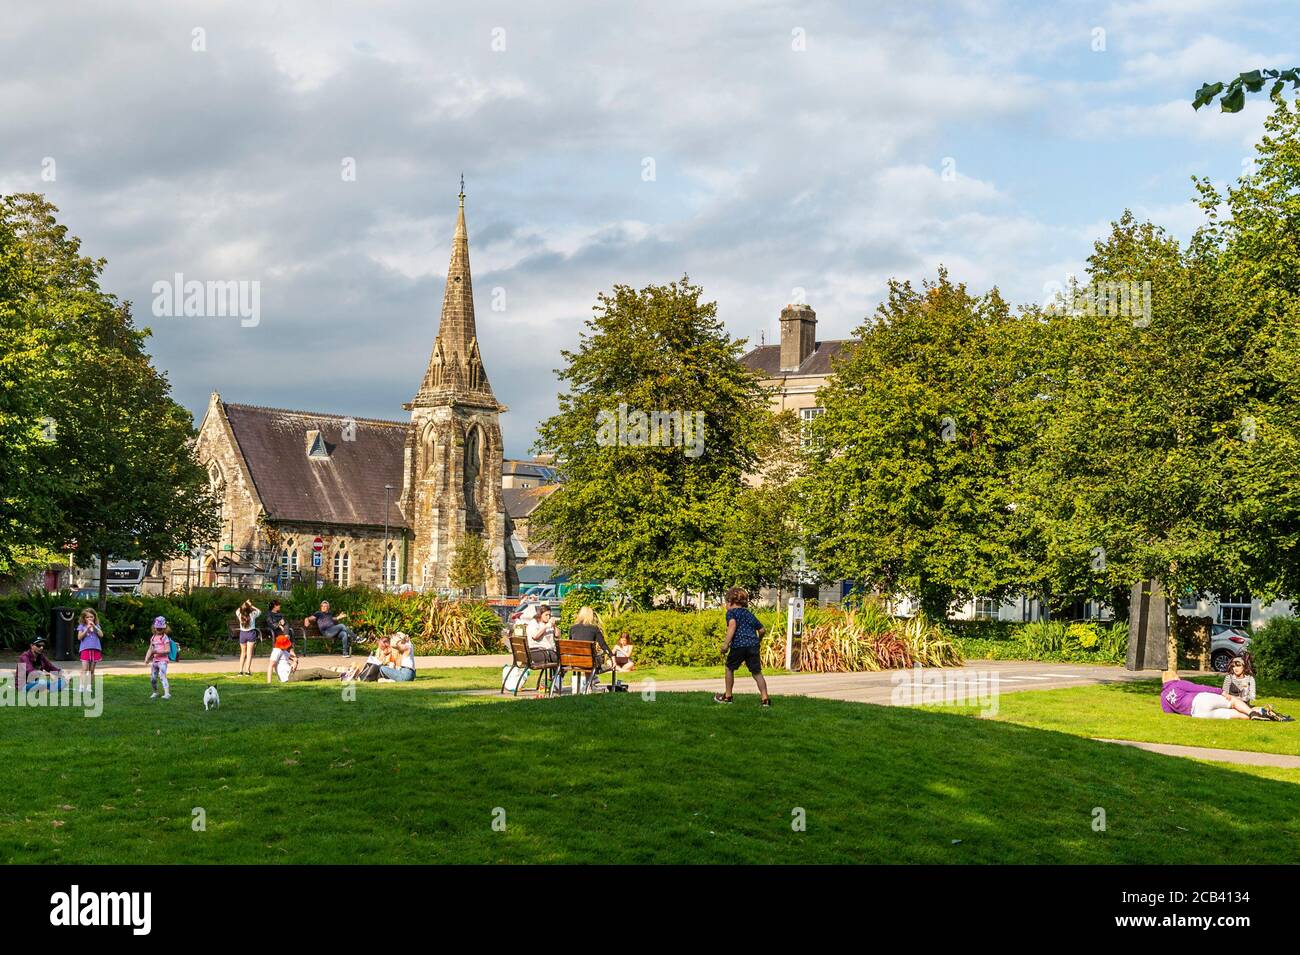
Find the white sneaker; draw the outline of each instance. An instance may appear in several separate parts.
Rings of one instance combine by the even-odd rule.
[[[160,696],[159,695],[156,691],[151,694],[150,699],[156,699]]]
[[[170,700],[171,698],[170,693],[165,693],[162,698],[162,699],[166,700]]]

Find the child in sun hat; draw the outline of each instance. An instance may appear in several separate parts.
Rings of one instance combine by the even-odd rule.
[[[150,666],[151,684],[153,688],[151,699],[157,699],[159,683],[161,682],[164,700],[170,699],[169,684],[167,678],[167,666],[170,659],[171,643],[167,621],[162,615],[154,618],[149,645],[146,654],[145,663]]]

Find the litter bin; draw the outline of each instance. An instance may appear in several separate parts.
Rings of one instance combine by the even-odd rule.
[[[52,650],[52,658],[57,661],[70,661],[75,659],[75,633],[76,609],[64,607],[56,607],[51,609],[49,642]]]

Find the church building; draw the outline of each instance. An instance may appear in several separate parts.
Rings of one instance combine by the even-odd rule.
[[[165,591],[186,586],[245,585],[318,577],[343,585],[410,586],[420,590],[450,588],[449,572],[457,550],[470,535],[481,538],[491,559],[488,593],[506,593],[517,585],[516,554],[502,489],[504,451],[499,416],[507,410],[495,397],[482,361],[477,335],[462,184],[441,313],[426,372],[411,400],[403,405],[409,421],[380,420],[230,403],[214,392],[199,428],[196,449],[222,502],[222,536],[163,568]]]

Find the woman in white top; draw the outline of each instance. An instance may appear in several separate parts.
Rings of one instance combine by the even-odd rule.
[[[540,605],[537,610],[537,617],[528,624],[527,636],[529,657],[534,664],[553,664],[559,662],[556,650],[556,626],[551,614],[550,608],[546,605]]]
[[[380,666],[381,678],[399,682],[407,682],[415,680],[415,658],[412,642],[409,636],[401,632],[394,634],[392,645],[398,656],[397,666]]]

